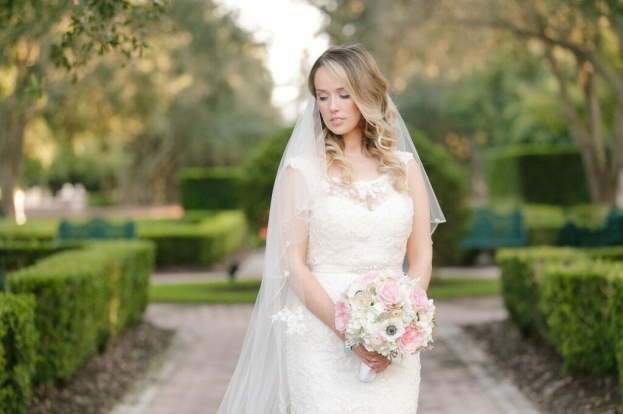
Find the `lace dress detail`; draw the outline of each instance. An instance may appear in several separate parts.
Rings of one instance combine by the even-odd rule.
[[[340,295],[358,275],[371,269],[402,269],[407,240],[410,235],[413,217],[413,206],[409,194],[395,191],[389,176],[383,175],[373,180],[356,182],[349,188],[329,179],[321,180],[320,194],[313,203],[309,218],[308,264],[313,273],[335,302]],[[332,414],[361,413],[378,414],[391,413],[414,414],[417,410],[420,376],[419,356],[408,356],[394,361],[391,366],[369,383],[361,382],[356,375],[361,361],[353,354],[344,354],[342,342],[332,331],[304,308],[303,315],[306,331],[304,335],[289,335],[286,344],[287,366],[291,400],[290,414]],[[406,163],[409,158],[405,153],[398,153]]]

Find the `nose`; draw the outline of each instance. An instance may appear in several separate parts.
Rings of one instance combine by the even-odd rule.
[[[329,110],[333,113],[337,112],[339,109],[338,103],[338,99],[336,98],[331,98],[330,101]]]

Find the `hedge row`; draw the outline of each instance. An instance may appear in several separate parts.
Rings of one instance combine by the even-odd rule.
[[[33,265],[7,275],[7,283],[11,293],[30,293],[36,298],[35,323],[40,339],[37,348],[37,360],[33,382],[43,383],[70,378],[76,369],[82,365],[89,356],[105,348],[115,336],[127,326],[140,318],[148,302],[148,285],[154,259],[154,247],[150,242],[127,241],[123,242],[101,242],[88,244],[85,248],[56,254],[43,259]]]
[[[561,357],[564,370],[590,374],[619,371],[620,389],[623,394],[623,265],[619,262],[623,254],[623,247],[583,250],[578,249],[542,247],[542,248],[508,249],[500,250],[496,257],[502,272],[502,283],[504,300],[511,316],[525,332],[538,335],[554,348]]]
[[[532,203],[550,204],[566,206],[589,202],[590,198],[581,155],[577,148],[571,147],[522,146],[491,149],[486,153],[486,178],[489,190],[490,199],[497,202]],[[545,181],[542,177],[549,177]],[[564,170],[564,174],[559,173]]]
[[[180,192],[180,202],[185,210],[220,210],[237,209],[241,206],[239,185],[240,181],[240,170],[233,168],[214,168],[210,169],[194,168],[182,170],[178,177],[178,181]]]
[[[241,211],[228,211],[219,213],[195,223],[182,224],[174,222],[168,224],[164,223],[157,225],[149,223],[139,223],[138,232],[140,237],[154,242],[156,246],[156,263],[157,267],[178,266],[201,266],[213,264],[242,246],[246,236],[247,230],[245,216]]]
[[[39,341],[34,322],[34,313],[35,299],[30,295],[0,294],[0,414],[25,414],[29,403],[35,366],[36,348]]]
[[[28,240],[4,240],[0,239],[0,271],[11,271],[28,266],[45,257],[62,251],[69,250],[79,247],[79,245],[64,244],[62,245],[56,245],[48,241]]]
[[[233,211],[192,211],[182,220],[137,221],[137,232],[140,239],[152,241],[156,246],[156,265],[160,267],[173,266],[201,266],[213,264],[242,246],[246,238],[247,226],[244,213],[238,209]],[[0,269],[15,269],[34,262],[38,259],[60,250],[79,247],[77,245],[54,246],[51,242],[55,235],[58,223],[32,221],[21,227],[0,220]],[[29,240],[31,236],[37,240]]]

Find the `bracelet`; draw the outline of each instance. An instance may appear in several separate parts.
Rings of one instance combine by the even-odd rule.
[[[346,342],[343,349],[345,354],[349,354],[351,351],[353,346],[347,342]]]

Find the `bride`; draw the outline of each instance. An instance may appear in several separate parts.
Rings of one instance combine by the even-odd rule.
[[[345,338],[335,327],[335,302],[357,276],[372,270],[388,269],[402,271],[405,255],[408,263],[407,276],[417,279],[426,290],[431,276],[432,247],[431,234],[437,224],[445,220],[405,126],[388,94],[388,85],[369,52],[359,45],[333,47],[321,55],[312,67],[308,80],[311,96],[306,111],[298,120],[280,164],[272,197],[262,284],[236,369],[219,409],[218,414],[270,414],[417,413],[420,377],[419,355],[409,355],[392,361],[361,346],[345,347]],[[370,382],[359,381],[356,370],[362,362],[378,375]]]

